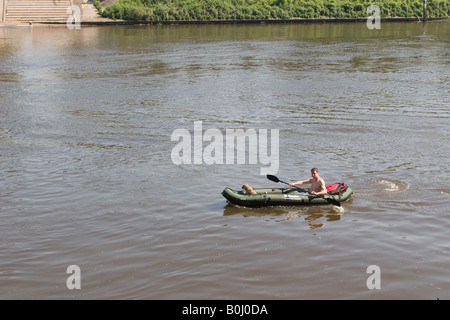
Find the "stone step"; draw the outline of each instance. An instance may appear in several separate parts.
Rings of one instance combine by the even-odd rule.
[[[9,0],[6,7],[41,7],[45,6],[60,7],[64,7],[72,4],[68,1],[57,3],[56,4],[50,1],[50,2],[29,3],[22,2],[18,3],[16,2],[10,2]]]
[[[32,5],[24,5],[8,4],[7,9],[16,8],[22,9],[23,8],[32,8],[36,9],[43,8],[61,8],[66,7],[70,5],[70,3],[66,3],[68,4],[64,4],[56,6],[52,4],[48,4]]]
[[[6,21],[33,21],[37,22],[38,21],[42,22],[49,21],[65,21],[71,16],[67,14],[65,15],[57,15],[53,14],[49,15],[25,15],[21,14],[23,15],[11,16],[6,16],[5,22]]]
[[[66,7],[70,5],[71,5],[69,1],[68,3],[64,3],[56,5],[50,3],[29,5],[30,4],[9,4],[5,7],[8,9],[9,8],[44,8],[53,7],[55,8]]]
[[[50,16],[48,17],[55,16],[67,16],[72,14],[65,13],[59,12],[61,13],[42,13],[26,14],[26,15],[22,13],[10,14],[7,15],[7,17],[17,17],[24,16],[28,17],[35,16]]]
[[[51,3],[56,6],[60,4],[69,2],[71,2],[67,0],[61,1],[43,0],[8,0],[8,4],[30,4],[36,4],[47,3]]]
[[[65,20],[69,18],[69,15],[34,15],[28,16],[22,15],[20,16],[14,16],[8,17],[6,18],[10,20],[8,21],[30,21],[28,20],[37,21],[42,21],[46,19],[63,19]]]
[[[63,16],[58,16],[52,15],[48,16],[42,15],[30,16],[26,16],[22,15],[22,16],[13,17],[9,18],[7,17],[6,21],[32,21],[37,22],[37,21],[41,22],[46,21],[56,21],[54,20],[62,21],[66,21],[69,17],[69,15]]]
[[[72,5],[70,0],[8,0],[6,3],[6,13],[5,20],[8,21],[66,21],[71,14],[67,12],[67,8]]]
[[[62,4],[69,3],[71,2],[66,0],[62,1],[58,1],[44,0],[8,0],[7,3],[7,5],[14,4],[26,5],[33,4],[37,4],[50,3],[56,6]]]
[[[42,11],[61,10],[66,10],[69,6],[64,6],[60,7],[23,7],[25,8],[9,7],[7,8],[6,12],[14,12],[19,11],[23,12],[30,11]]]
[[[67,8],[63,7],[64,8],[28,8],[21,10],[23,9],[12,9],[8,8],[7,13],[8,14],[20,12],[34,13],[35,12],[66,12]]]
[[[71,14],[64,10],[49,10],[45,11],[9,11],[5,14],[8,16],[12,16],[25,15],[44,15],[63,14]]]

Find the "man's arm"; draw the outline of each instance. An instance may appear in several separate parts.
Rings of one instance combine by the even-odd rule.
[[[288,184],[291,186],[291,187],[305,184],[310,183],[312,182],[312,178],[311,178],[307,180],[303,180]]]

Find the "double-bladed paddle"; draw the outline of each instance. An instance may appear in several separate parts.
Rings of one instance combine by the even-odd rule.
[[[286,182],[279,179],[276,176],[267,174],[267,178],[272,181],[277,183],[280,182],[288,185],[290,184]],[[316,196],[321,197],[329,202],[334,205],[340,207],[341,205],[338,201],[328,197],[327,198],[323,196],[319,195]],[[295,186],[293,186],[299,190],[303,190]]]

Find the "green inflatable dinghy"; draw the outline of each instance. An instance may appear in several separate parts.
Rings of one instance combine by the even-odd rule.
[[[339,203],[348,200],[353,193],[352,189],[344,183],[338,183],[327,186],[328,195],[312,195],[308,193],[309,189],[301,189],[297,187],[281,188],[255,188],[253,189],[256,194],[250,194],[243,190],[235,190],[227,187],[223,190],[222,194],[231,204],[248,207],[281,206],[315,205],[328,204],[332,204],[339,205]]]

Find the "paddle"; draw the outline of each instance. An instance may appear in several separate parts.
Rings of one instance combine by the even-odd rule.
[[[279,179],[276,176],[267,174],[267,178],[272,181],[277,183],[280,182],[288,185],[290,184]],[[331,198],[326,198],[319,195],[317,196],[321,197],[329,202],[334,205],[340,207],[341,205],[339,202]],[[295,186],[293,186],[299,190],[303,190]]]

